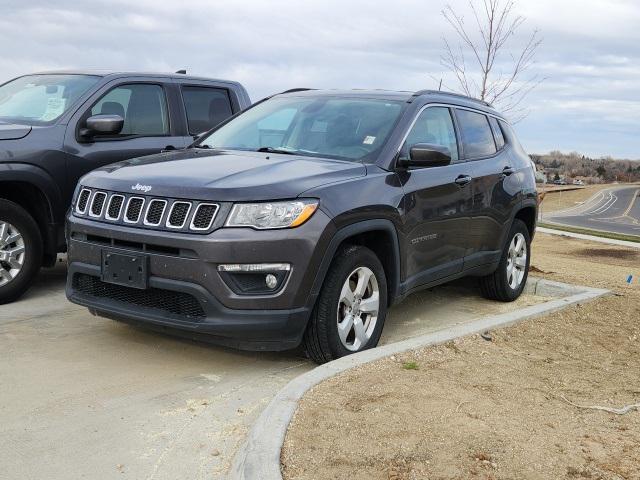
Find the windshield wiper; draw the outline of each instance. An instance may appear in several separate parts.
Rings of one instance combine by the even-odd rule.
[[[296,155],[297,153],[296,151],[292,150],[275,148],[273,147],[260,147],[255,151],[260,152],[272,153],[281,154]]]

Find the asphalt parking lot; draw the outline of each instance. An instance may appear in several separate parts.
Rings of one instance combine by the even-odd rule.
[[[544,215],[545,221],[557,224],[607,231],[630,235],[640,235],[640,188],[636,186],[615,187],[598,192],[585,202],[568,209]]]
[[[298,352],[276,353],[246,353],[165,336],[90,315],[87,310],[67,302],[63,293],[65,265],[61,264],[54,269],[42,272],[36,286],[20,301],[0,308],[0,449],[3,458],[0,479],[133,478],[137,479],[222,478],[252,423],[274,394],[291,379],[315,366]],[[382,341],[388,343],[542,301],[542,298],[525,295],[515,303],[503,304],[482,299],[471,282],[466,281],[415,294],[390,311]]]

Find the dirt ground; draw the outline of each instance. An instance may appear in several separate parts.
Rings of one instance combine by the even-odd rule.
[[[284,479],[579,479],[640,479],[640,410],[621,415],[576,406],[605,406],[617,408],[640,402],[640,289],[640,251],[540,234],[534,240],[533,265],[536,276],[614,290],[614,295],[491,333],[490,342],[476,335],[442,345],[386,359],[350,371],[317,386],[304,397],[287,434],[282,454]],[[625,283],[628,274],[636,275],[635,286],[627,287]]]

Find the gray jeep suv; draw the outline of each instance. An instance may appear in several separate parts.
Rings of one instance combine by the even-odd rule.
[[[529,160],[504,117],[484,102],[444,92],[321,91],[297,89],[270,97],[226,121],[188,149],[125,161],[95,171],[80,179],[68,219],[69,263],[67,297],[98,315],[245,349],[284,350],[303,344],[310,358],[320,363],[377,345],[389,306],[415,291],[468,275],[478,276],[484,296],[510,302],[520,295],[527,279],[531,240],[536,226],[537,198],[534,173]]]

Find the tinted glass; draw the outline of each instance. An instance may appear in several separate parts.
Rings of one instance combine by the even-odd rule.
[[[0,87],[0,119],[7,122],[25,123],[31,125],[43,125],[54,121],[70,108],[75,102],[82,95],[101,78],[97,76],[77,75],[29,75],[11,81]]]
[[[439,145],[448,148],[453,162],[458,161],[458,151],[454,125],[448,108],[442,107],[428,107],[420,114],[408,135],[403,150],[403,155],[408,155],[410,148],[417,143],[423,143]]]
[[[463,143],[466,158],[474,158],[491,155],[497,152],[492,132],[487,119],[485,115],[466,110],[457,109],[456,114],[459,122]]]
[[[200,144],[215,148],[239,150],[256,150],[269,147],[301,155],[333,158],[348,160],[362,160],[374,156],[384,144],[404,107],[402,102],[372,99],[324,97],[305,97],[277,97],[261,103],[241,114],[202,140]]]
[[[502,130],[498,121],[495,117],[489,117],[490,123],[494,132],[497,149],[500,150],[504,147],[505,143],[504,136]]]
[[[189,131],[192,135],[204,133],[228,118],[233,114],[232,109],[227,90],[217,88],[184,86],[182,89],[182,94],[185,106]]]
[[[104,114],[116,114],[124,118],[124,125],[120,135],[162,136],[169,134],[169,125],[165,95],[162,86],[150,84],[128,84],[114,88],[102,97],[91,109],[91,115]]]

